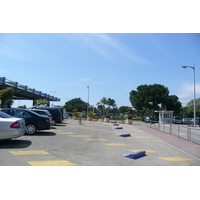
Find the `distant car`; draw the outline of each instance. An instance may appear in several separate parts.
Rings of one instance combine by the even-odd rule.
[[[199,124],[200,122],[200,118],[198,117],[196,117],[196,124]],[[191,118],[190,121],[193,125],[194,123],[194,118]]]
[[[191,123],[191,120],[188,118],[182,118],[182,124],[187,124]]]
[[[52,123],[52,117],[51,113],[47,110],[33,109],[29,109],[39,114],[40,115],[47,117],[51,118],[50,119],[51,125]]]
[[[146,117],[145,119],[145,123],[154,123],[158,122],[158,119],[155,117]]]
[[[179,116],[174,116],[173,121],[174,124],[181,124],[182,122],[182,118]]]
[[[0,140],[2,140],[16,138],[23,136],[25,133],[26,128],[24,119],[12,117],[9,115],[1,111],[0,112]]]
[[[26,131],[27,134],[33,134],[38,130],[49,130],[51,127],[50,119],[48,117],[44,117],[30,110],[23,109],[17,108],[2,108],[1,111],[9,115],[20,118],[24,118],[25,121]]]
[[[102,118],[102,114],[99,113],[95,113],[94,115],[99,118]]]

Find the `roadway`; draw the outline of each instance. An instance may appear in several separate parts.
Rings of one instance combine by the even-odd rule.
[[[196,145],[193,150],[198,152],[200,149],[200,145],[194,144],[190,142],[165,133],[163,138],[158,136],[162,136],[161,132],[156,130],[151,129],[141,124],[127,125],[120,125],[121,129],[115,129],[118,127],[110,123],[94,122],[83,121],[81,126],[78,121],[70,119],[65,121],[64,123],[54,127],[49,131],[41,131],[33,135],[25,135],[19,138],[8,141],[0,141],[0,166],[81,166],[200,166],[200,159],[195,154],[189,153],[181,148],[171,144],[169,141],[178,139],[183,142],[187,142],[191,144],[191,148]],[[122,155],[139,151],[146,151],[146,156],[136,159],[127,158]],[[130,134],[130,137],[118,137],[122,134]],[[170,137],[174,137],[168,141],[165,140]]]

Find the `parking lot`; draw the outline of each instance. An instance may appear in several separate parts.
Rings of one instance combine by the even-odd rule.
[[[0,141],[0,165],[3,166],[200,166],[200,159],[172,145],[152,134],[151,134],[149,130],[144,130],[136,124],[130,125],[122,124],[124,125],[115,126],[111,123],[93,122],[83,121],[81,125],[75,120],[69,119],[71,120],[65,120],[64,123],[53,126],[51,130],[41,131],[31,135],[25,135],[16,139],[4,141]],[[132,152],[138,152],[140,151],[145,151],[146,155],[137,159],[128,158],[123,156]],[[118,137],[123,134],[130,134],[130,137]],[[115,129],[120,126],[122,129]]]

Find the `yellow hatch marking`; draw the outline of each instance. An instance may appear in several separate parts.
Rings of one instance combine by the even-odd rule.
[[[11,154],[16,155],[26,155],[39,154],[50,154],[48,152],[42,151],[9,151]]]
[[[95,141],[108,141],[105,139],[86,139],[84,140]]]
[[[134,136],[137,138],[150,138],[152,137],[144,136]]]
[[[163,159],[169,161],[184,161],[193,160],[191,159],[190,159],[182,157],[158,157],[159,159]]]
[[[68,135],[71,137],[89,137],[91,136],[85,135]]]
[[[55,161],[28,161],[29,164],[33,166],[76,166],[75,164],[70,162],[66,160],[59,160]]]
[[[128,146],[130,145],[119,143],[104,143],[105,145],[112,146]]]
[[[146,151],[148,153],[157,153],[157,151],[150,150],[146,149],[129,149],[131,150],[127,150],[133,152]]]

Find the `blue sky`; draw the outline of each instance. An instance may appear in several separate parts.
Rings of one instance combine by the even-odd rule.
[[[200,34],[194,33],[129,33],[36,33],[2,33],[0,36],[0,56],[1,64],[0,69],[1,77],[5,77],[10,80],[18,82],[21,84],[52,95],[55,90],[54,96],[60,98],[61,102],[55,102],[54,105],[63,105],[67,101],[74,98],[80,98],[87,102],[88,91],[87,86],[90,86],[90,104],[95,105],[102,97],[111,98],[115,100],[118,107],[123,106],[131,106],[129,99],[129,92],[136,89],[139,85],[146,84],[161,84],[169,88],[170,95],[177,95],[180,101],[185,103],[193,99],[193,70],[180,68],[183,65],[196,66],[196,90],[197,98],[200,98]],[[33,102],[27,101],[15,101],[14,106],[23,105],[31,106]]]

